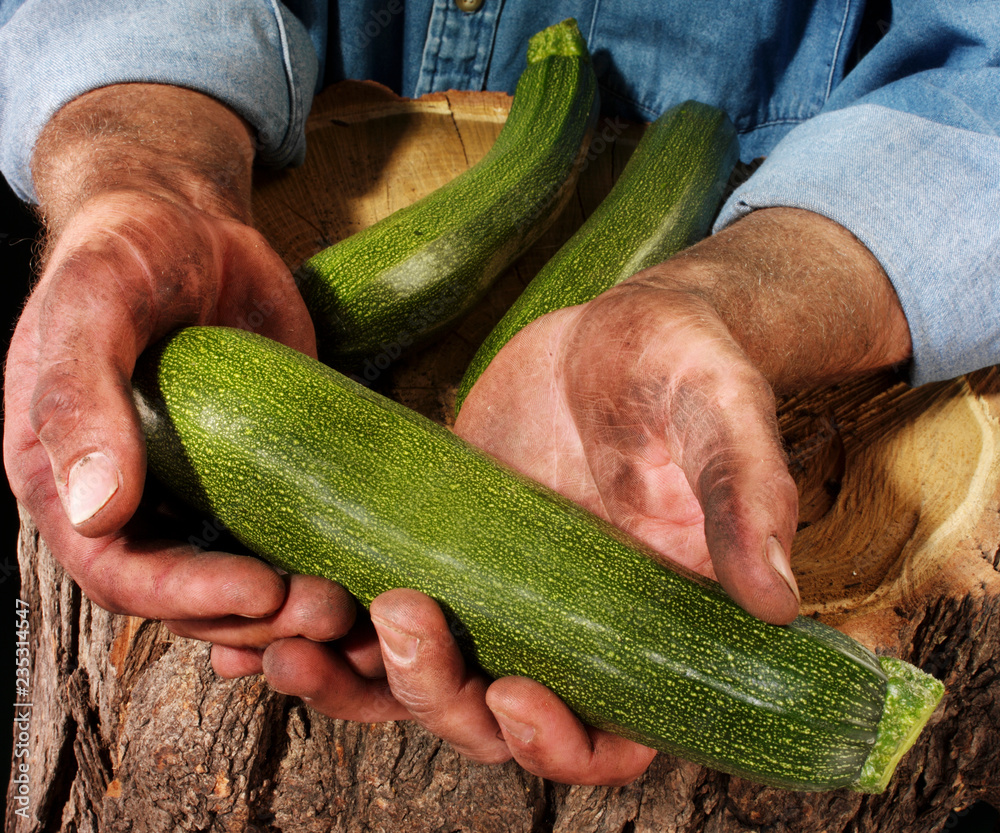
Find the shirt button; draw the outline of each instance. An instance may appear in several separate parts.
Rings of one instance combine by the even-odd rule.
[[[477,11],[484,5],[484,0],[455,0],[456,7],[460,10],[467,13],[472,13]]]

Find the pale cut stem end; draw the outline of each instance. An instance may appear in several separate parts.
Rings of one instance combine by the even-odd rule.
[[[529,39],[527,51],[527,61],[529,65],[552,56],[575,57],[589,58],[589,52],[586,43],[579,30],[575,19],[569,18],[537,33]]]
[[[879,657],[879,663],[888,678],[885,702],[874,745],[857,781],[852,787],[857,792],[880,793],[885,790],[901,758],[913,745],[943,696],[945,689],[941,682],[907,662],[889,657]]]

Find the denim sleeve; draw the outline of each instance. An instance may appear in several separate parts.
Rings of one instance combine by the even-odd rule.
[[[717,231],[755,209],[774,206],[800,207],[828,216],[854,233],[880,261],[897,293],[909,324],[913,345],[910,380],[914,384],[947,379],[1000,362],[1000,68],[1000,4],[966,4],[951,0],[947,3],[923,3],[919,14],[893,22],[887,35],[832,94],[825,111],[794,128],[773,150],[763,165],[726,202],[715,225]]]
[[[38,134],[61,105],[90,90],[113,84],[139,81],[187,87],[211,95],[242,115],[257,130],[258,162],[278,166],[302,162],[305,151],[304,124],[315,88],[318,65],[314,49],[303,25],[276,0],[227,0],[223,2],[188,0],[27,0],[0,17],[0,169],[18,196],[29,202],[37,201],[29,165]]]

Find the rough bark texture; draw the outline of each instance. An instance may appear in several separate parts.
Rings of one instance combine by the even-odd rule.
[[[877,652],[904,657],[941,678],[949,688],[945,700],[884,795],[868,797],[845,791],[808,795],[763,788],[661,754],[639,781],[622,788],[570,787],[543,782],[511,764],[495,767],[470,765],[439,740],[409,724],[347,724],[319,716],[255,679],[223,681],[212,674],[205,645],[173,637],[160,624],[109,615],[81,597],[25,517],[21,538],[22,596],[30,605],[32,668],[30,697],[28,818],[17,816],[19,785],[8,787],[7,829],[18,831],[377,831],[523,833],[529,831],[691,833],[862,831],[917,833],[941,829],[949,811],[981,799],[1000,804],[1000,687],[997,657],[1000,635],[1000,376],[994,369],[954,382],[913,390],[885,374],[837,388],[811,391],[781,404],[781,422],[802,496],[802,521],[793,556],[807,611],[855,636]],[[509,102],[505,96],[450,94],[407,103],[376,87],[347,84],[320,97],[309,122],[310,161],[302,168],[260,178],[256,221],[293,269],[312,252],[438,186],[481,157],[497,134]],[[602,121],[575,202],[453,335],[386,372],[377,385],[432,418],[447,422],[457,383],[470,355],[516,293],[606,193],[635,143],[640,128]]]

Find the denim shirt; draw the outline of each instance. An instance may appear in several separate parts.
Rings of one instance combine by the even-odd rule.
[[[528,36],[566,17],[575,17],[590,47],[605,113],[646,122],[689,97],[726,109],[739,131],[742,159],[768,158],[721,208],[716,231],[756,208],[792,205],[821,213],[851,230],[876,256],[891,279],[909,322],[914,352],[909,375],[914,384],[949,378],[1000,361],[1000,3],[991,0],[869,0],[700,0],[550,0],[546,4],[514,0],[485,0],[475,12],[461,11],[453,0],[361,0],[330,5],[324,0],[128,0],[0,0],[0,169],[23,200],[35,200],[29,164],[36,137],[58,107],[89,89],[130,80],[167,83],[198,89],[230,105],[257,129],[260,162],[280,166],[301,162],[305,152],[304,124],[314,92],[341,78],[374,78],[408,97],[451,88],[513,91],[523,66]]]

